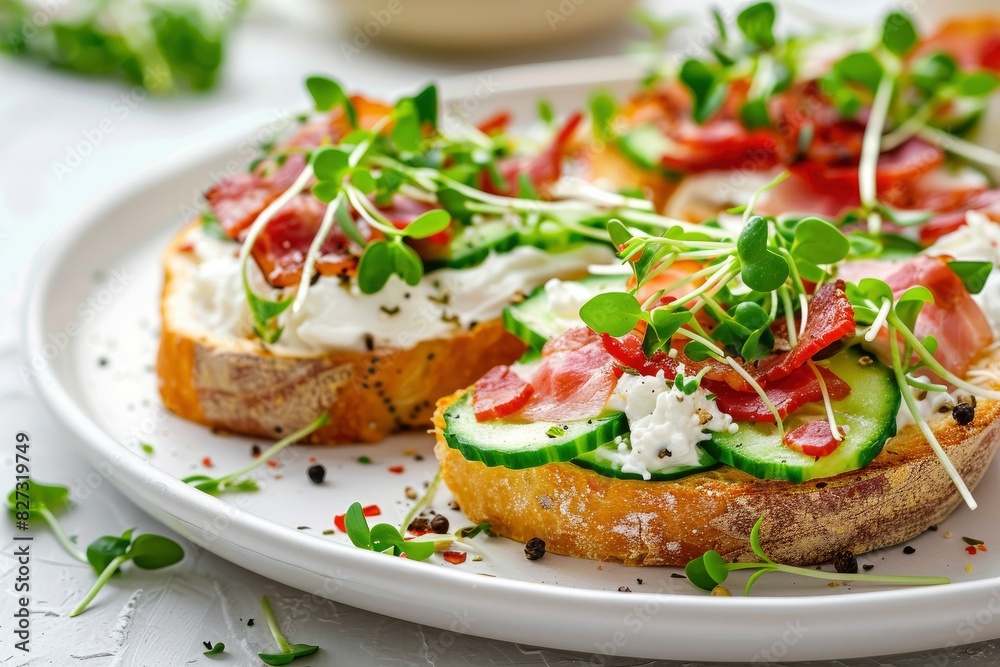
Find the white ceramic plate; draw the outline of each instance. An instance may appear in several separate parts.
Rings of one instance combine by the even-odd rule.
[[[408,507],[404,487],[420,490],[434,473],[431,437],[421,434],[399,436],[377,446],[291,448],[277,468],[265,468],[261,492],[215,498],[182,484],[177,478],[205,469],[206,456],[218,474],[249,463],[252,440],[219,435],[171,416],[159,404],[153,367],[157,342],[160,249],[183,222],[182,208],[219,171],[241,168],[240,138],[189,151],[101,197],[40,252],[34,267],[26,316],[26,354],[35,367],[38,388],[54,414],[77,433],[93,464],[135,503],[179,533],[236,564],[317,595],[403,619],[492,638],[600,654],[597,664],[610,655],[701,660],[830,659],[913,651],[1000,637],[1000,561],[995,553],[966,554],[960,536],[971,536],[1000,547],[1000,469],[994,464],[976,493],[982,507],[974,513],[961,508],[939,529],[912,541],[917,553],[905,556],[901,546],[861,557],[879,573],[946,574],[954,583],[930,588],[829,587],[822,582],[777,575],[762,578],[753,597],[712,598],[696,591],[671,568],[629,568],[550,555],[532,563],[523,558],[521,545],[502,539],[480,540],[483,560],[455,566],[436,557],[426,564],[356,550],[342,534],[323,534],[352,501],[381,506],[382,519],[398,524]],[[521,121],[532,122],[537,96],[546,94],[562,112],[580,106],[595,83],[625,92],[637,69],[622,60],[596,60],[508,69],[449,81],[442,88],[451,102],[445,115],[481,117],[499,108],[512,109]],[[312,456],[328,468],[328,482],[317,487],[305,475]],[[448,493],[443,489],[433,505],[459,527],[469,522],[447,507]],[[156,453],[147,456],[137,443],[152,443]],[[731,588],[740,591],[745,578],[734,575]]]

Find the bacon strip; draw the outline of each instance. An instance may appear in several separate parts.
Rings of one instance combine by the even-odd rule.
[[[504,418],[520,410],[528,402],[535,389],[506,366],[497,366],[492,369],[476,382],[472,399],[474,411],[477,421],[487,421]]]
[[[823,400],[819,381],[808,366],[801,366],[788,375],[779,380],[769,383],[763,390],[774,406],[782,419],[807,403]],[[707,389],[716,393],[716,398],[719,409],[728,414],[735,420],[744,421],[774,423],[775,417],[757,393],[738,392],[723,383],[704,383]],[[826,368],[818,367],[833,401],[845,398],[850,392],[850,386]]]

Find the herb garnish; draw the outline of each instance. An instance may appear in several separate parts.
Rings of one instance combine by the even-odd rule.
[[[417,539],[405,540],[401,530],[391,524],[381,523],[369,528],[360,503],[355,502],[348,509],[345,515],[345,526],[350,540],[357,548],[398,556],[405,554],[410,560],[426,560],[435,552],[435,541],[441,541],[441,536],[435,535],[432,541]]]
[[[100,537],[88,546],[86,557],[88,561],[99,576],[92,588],[68,616],[74,617],[82,613],[112,576],[118,572],[121,565],[129,561],[139,568],[150,570],[164,568],[180,562],[185,555],[181,545],[166,537],[152,534],[144,534],[132,539],[133,529],[129,529],[119,537],[111,536]]]
[[[321,416],[308,425],[280,440],[254,459],[252,463],[235,472],[218,477],[198,474],[182,478],[183,482],[189,484],[202,491],[215,495],[230,491],[256,491],[260,488],[255,480],[245,476],[275,456],[286,447],[303,439],[329,422],[329,414],[325,411]]]
[[[711,550],[689,562],[685,568],[685,573],[692,584],[705,591],[710,591],[725,582],[729,573],[736,570],[751,569],[755,570],[748,580],[744,590],[744,595],[749,595],[751,588],[760,576],[769,572],[783,572],[818,579],[837,581],[858,581],[896,585],[936,585],[950,583],[950,578],[939,576],[913,576],[858,574],[819,571],[814,569],[780,564],[772,560],[761,548],[759,534],[764,518],[760,517],[751,531],[749,539],[751,548],[755,554],[763,562],[749,563],[726,563],[718,552]]]
[[[262,599],[262,606],[265,618],[269,628],[279,649],[280,653],[259,653],[258,657],[267,665],[275,666],[286,665],[301,657],[311,655],[320,650],[318,646],[303,644],[291,644],[281,632],[273,613],[271,606],[265,595]]]
[[[221,654],[225,651],[225,644],[221,642],[217,642],[209,647],[208,650],[203,652],[203,655],[208,656],[213,656]],[[209,642],[205,642],[206,645],[210,644]]]
[[[54,513],[66,507],[69,502],[69,490],[66,486],[44,484],[31,479],[18,483],[8,496],[8,504],[10,511],[16,513],[18,519],[26,520],[33,516],[41,517],[48,525],[59,543],[69,555],[81,562],[87,562],[87,556],[76,547],[72,539],[64,533]]]

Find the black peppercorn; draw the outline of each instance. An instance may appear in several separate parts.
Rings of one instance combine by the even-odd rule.
[[[913,547],[911,546],[907,546],[903,548],[903,553],[909,555],[913,554],[917,550]]]
[[[854,554],[848,551],[843,551],[835,554],[832,560],[836,571],[839,573],[856,574],[858,571],[858,563]]]
[[[431,530],[429,522],[426,518],[420,517],[416,517],[410,524],[407,529],[410,532],[418,535],[425,534]]]
[[[440,514],[436,514],[430,521],[430,527],[433,532],[437,534],[443,534],[448,532],[449,528],[449,522],[447,518]]]
[[[952,411],[952,416],[958,424],[964,426],[969,424],[975,419],[975,408],[969,403],[961,402],[956,405]]]
[[[545,543],[541,538],[534,537],[527,542],[524,549],[525,555],[528,560],[537,560],[544,556],[545,552]]]
[[[316,484],[321,484],[324,480],[326,471],[324,465],[317,464],[309,467],[307,471],[309,477],[312,482]]]

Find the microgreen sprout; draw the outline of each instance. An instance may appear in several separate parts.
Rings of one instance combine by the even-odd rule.
[[[65,486],[44,484],[31,479],[18,482],[8,497],[8,505],[11,512],[15,514],[18,520],[27,520],[32,517],[40,517],[46,522],[59,543],[69,555],[81,562],[87,562],[87,556],[79,550],[74,543],[63,531],[54,513],[60,511],[69,504],[69,489]]]
[[[356,548],[399,556],[405,554],[410,560],[426,560],[435,552],[435,541],[441,541],[442,536],[436,534],[431,537],[434,541],[418,539],[405,540],[404,535],[405,529],[401,530],[391,524],[381,523],[370,528],[360,503],[355,502],[348,509],[345,515],[345,526],[350,540]]]
[[[267,665],[274,666],[287,665],[299,658],[314,654],[319,650],[318,646],[303,644],[291,644],[281,632],[268,599],[265,595],[262,599],[262,607],[266,622],[279,649],[279,653],[259,653],[258,657]]]
[[[709,551],[689,562],[685,568],[685,574],[691,583],[702,590],[709,591],[725,582],[730,572],[741,570],[754,570],[744,587],[744,594],[748,596],[753,585],[762,575],[771,572],[782,572],[817,579],[836,581],[855,581],[894,585],[937,585],[950,583],[950,579],[942,576],[914,576],[838,573],[781,564],[774,561],[765,553],[760,544],[760,531],[764,518],[760,517],[752,528],[749,539],[752,551],[759,558],[761,562],[745,563],[727,563],[717,551]]]
[[[217,477],[199,474],[186,477],[181,480],[202,491],[214,495],[232,491],[256,491],[259,487],[255,480],[245,476],[275,456],[288,446],[303,439],[329,422],[329,414],[325,411],[321,416],[308,425],[294,432],[280,440],[263,452],[250,464],[232,473]]]
[[[111,577],[117,573],[122,565],[130,561],[137,567],[148,570],[160,569],[180,562],[185,555],[181,546],[167,537],[151,534],[143,534],[132,539],[133,529],[129,529],[119,537],[113,536],[102,536],[88,546],[86,558],[98,575],[98,579],[90,590],[75,608],[68,615],[73,618],[83,612]]]
[[[225,644],[221,642],[217,642],[205,651],[204,650],[203,655],[211,657],[222,654],[225,650]]]

